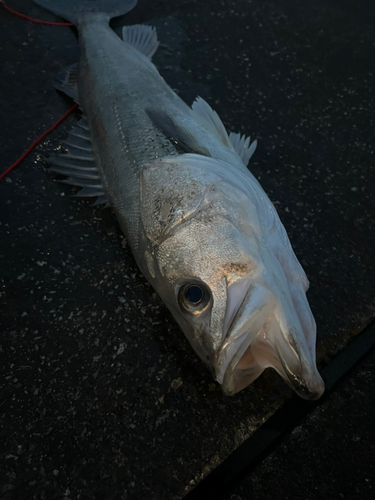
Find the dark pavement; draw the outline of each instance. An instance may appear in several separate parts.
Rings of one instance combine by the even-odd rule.
[[[375,428],[374,424],[375,404],[374,386],[375,382],[375,351],[355,369],[345,381],[314,411],[305,418],[276,449],[257,466],[246,479],[238,484],[222,498],[226,500],[265,500],[278,498],[315,500],[326,499],[373,499],[375,491]]]
[[[267,371],[256,383],[232,398],[224,398],[157,296],[139,272],[113,214],[71,197],[72,189],[56,182],[41,159],[58,146],[79,116],[78,112],[60,127],[0,184],[0,323],[0,409],[0,498],[5,500],[34,499],[180,499],[220,464],[226,463],[238,447],[280,414],[290,403],[291,393],[276,374]],[[356,337],[374,317],[375,297],[374,111],[375,9],[373,2],[322,1],[308,3],[249,0],[219,2],[141,0],[132,13],[114,22],[114,27],[143,22],[156,26],[161,44],[153,60],[165,79],[190,104],[198,94],[212,105],[230,131],[246,133],[259,141],[250,167],[276,206],[310,282],[308,297],[318,324],[318,361],[320,369],[328,369],[339,353],[352,352]],[[241,483],[232,482],[224,500],[259,498],[372,498],[374,484],[373,381],[374,355],[370,354],[316,407],[295,406],[302,418],[297,422],[291,414],[289,431],[277,432],[246,472],[251,475]],[[51,80],[58,71],[76,60],[78,53],[72,29],[36,25],[9,14],[0,6],[1,25],[0,38],[0,144],[2,172],[72,105],[69,100],[53,91]],[[8,0],[11,7],[38,19],[57,20],[28,0]],[[341,372],[352,365],[344,360]]]

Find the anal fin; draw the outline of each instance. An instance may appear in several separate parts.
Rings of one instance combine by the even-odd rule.
[[[76,63],[69,66],[58,73],[55,77],[53,81],[53,85],[56,89],[61,91],[78,103],[78,64]]]

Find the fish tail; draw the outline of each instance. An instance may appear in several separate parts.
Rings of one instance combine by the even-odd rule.
[[[96,1],[82,0],[34,0],[36,4],[53,13],[77,25],[82,17],[83,17],[87,14],[99,13],[106,16],[108,20],[125,14],[131,10],[137,4],[137,0],[100,0]]]

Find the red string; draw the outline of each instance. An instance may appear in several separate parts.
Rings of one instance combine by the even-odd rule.
[[[12,165],[4,172],[0,176],[0,180],[4,178],[7,174],[21,162],[35,147],[38,144],[51,132],[61,123],[77,108],[78,104],[76,102],[54,125],[45,132],[37,139],[36,139],[23,155]]]
[[[40,24],[56,26],[73,26],[73,24],[69,22],[65,23],[51,22],[44,21],[36,19],[30,17],[13,10],[5,4],[4,0],[0,0],[0,3],[3,5],[5,9],[11,13],[20,17],[28,20],[35,23]]]
[[[20,158],[12,165],[5,171],[0,175],[0,180],[4,178],[7,174],[21,162],[35,147],[38,144],[51,132],[61,123],[77,108],[78,104],[74,104],[55,124],[32,143],[32,144]],[[5,4],[4,0],[0,0],[0,2],[4,7],[8,11],[13,14],[30,21],[39,24],[49,25],[56,26],[72,26],[72,23],[65,23],[49,22],[35,19],[20,13],[10,8]]]

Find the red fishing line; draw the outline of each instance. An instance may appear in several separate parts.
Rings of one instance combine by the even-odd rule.
[[[23,155],[12,165],[4,172],[0,176],[0,180],[2,179],[14,168],[33,150],[38,143],[39,143],[51,132],[61,123],[79,106],[76,102],[59,120],[57,120],[55,124],[45,132],[37,139],[36,139]]]
[[[35,140],[32,144],[18,160],[5,171],[0,175],[0,180],[4,178],[7,174],[21,162],[35,147],[38,144],[76,109],[79,104],[74,104],[52,127],[42,134],[39,138]],[[72,23],[64,23],[50,22],[38,20],[25,15],[15,11],[9,7],[5,4],[4,0],[0,0],[0,2],[4,7],[8,11],[13,14],[30,21],[35,23],[47,25],[58,26],[72,26]]]
[[[5,9],[11,13],[20,17],[28,20],[35,23],[40,24],[56,26],[73,26],[73,24],[69,22],[63,23],[53,22],[49,22],[36,19],[30,17],[16,11],[15,11],[9,7],[5,4],[4,0],[0,0],[0,2],[4,7]]]

